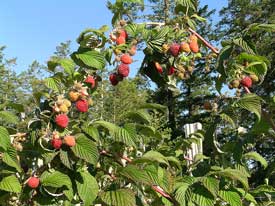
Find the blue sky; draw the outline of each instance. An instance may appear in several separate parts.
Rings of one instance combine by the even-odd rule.
[[[49,0],[45,1],[29,0],[5,0],[1,2],[0,11],[0,45],[7,45],[5,52],[7,58],[17,57],[17,62],[16,71],[26,70],[33,60],[37,60],[41,63],[45,63],[55,50],[55,49],[58,44],[67,40],[72,40],[72,49],[76,48],[75,40],[81,31],[87,28],[98,28],[102,25],[106,24],[109,25],[112,15],[106,7],[106,0]],[[201,0],[201,4],[208,4],[210,9],[216,9],[218,10],[227,4],[227,0]],[[219,15],[215,15],[214,18],[217,19]]]

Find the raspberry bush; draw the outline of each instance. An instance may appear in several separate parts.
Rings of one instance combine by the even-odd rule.
[[[258,55],[251,42],[246,38],[246,34],[258,29],[264,29],[268,26],[260,25],[248,28],[240,37],[222,43],[220,51],[209,43],[195,31],[196,22],[201,20],[195,13],[194,1],[177,1],[178,17],[184,11],[189,9],[194,12],[186,19],[176,19],[177,23],[158,24],[158,27],[123,19],[124,15],[117,15],[113,17],[114,29],[110,32],[106,25],[98,29],[89,29],[82,32],[78,38],[79,48],[68,58],[52,57],[48,62],[48,70],[52,75],[43,81],[49,91],[34,94],[37,101],[37,107],[23,132],[15,129],[14,115],[11,113],[6,124],[0,127],[1,168],[0,197],[2,205],[111,205],[115,206],[156,205],[198,205],[202,206],[221,205],[270,205],[275,203],[272,197],[275,191],[274,187],[268,183],[268,178],[259,185],[251,185],[249,181],[256,160],[265,168],[272,169],[264,158],[250,147],[252,141],[248,138],[250,132],[259,132],[265,135],[273,133],[275,129],[273,121],[267,111],[269,100],[265,100],[253,93],[253,87],[259,87],[266,74],[269,64],[266,58]],[[107,67],[114,68],[109,77],[110,83],[114,86],[128,76],[138,48],[144,50],[144,58],[140,67],[140,72],[148,77],[159,86],[176,91],[178,82],[183,82],[196,74],[196,66],[203,62],[211,64],[211,68],[218,73],[212,77],[216,80],[217,102],[205,102],[204,109],[208,111],[210,120],[208,125],[188,138],[183,135],[171,141],[168,130],[156,126],[154,117],[160,114],[165,117],[167,113],[166,107],[151,103],[140,105],[134,110],[127,113],[123,124],[118,125],[102,120],[95,120],[91,114],[93,96],[101,82],[100,71]],[[247,131],[237,131],[238,117],[244,110],[254,123]],[[188,159],[185,154],[192,144],[200,141],[204,141],[204,154],[198,154],[192,159]],[[237,90],[237,95],[226,96],[221,93],[224,85]],[[229,137],[230,141],[218,142],[219,133]],[[118,1],[113,5],[118,7],[124,2]]]

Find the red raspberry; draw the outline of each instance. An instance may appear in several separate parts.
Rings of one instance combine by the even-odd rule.
[[[79,112],[87,112],[89,107],[88,101],[84,99],[81,99],[76,102],[76,107]]]
[[[40,182],[39,178],[35,177],[30,177],[27,183],[29,187],[34,189],[38,187]]]
[[[179,55],[180,49],[180,45],[176,43],[173,43],[170,47],[170,54],[171,52],[172,56],[177,57]]]
[[[119,83],[118,79],[118,75],[116,73],[112,73],[111,75],[110,73],[109,79],[112,85],[115,86]]]
[[[92,76],[87,76],[86,80],[85,78],[85,83],[92,85],[91,86],[91,88],[94,88],[96,83],[95,78]]]
[[[56,138],[51,140],[51,145],[56,149],[60,149],[62,145],[62,140],[60,138]]]
[[[241,81],[241,84],[245,87],[251,88],[249,87],[251,87],[253,83],[251,78],[249,76],[245,76]]]
[[[125,37],[119,36],[116,40],[116,44],[119,45],[127,43],[126,42],[126,41]]]
[[[127,64],[120,64],[118,67],[118,74],[122,76],[123,77],[127,77],[129,74],[129,70],[130,72],[129,67]]]
[[[60,114],[56,116],[55,121],[58,126],[62,128],[66,128],[68,126],[69,120],[68,116],[65,114]]]
[[[128,38],[128,36],[127,32],[123,29],[122,28],[119,32],[119,37],[122,37],[126,39]]]
[[[168,71],[168,75],[171,75],[175,73],[175,68],[174,67],[170,67]]]
[[[195,41],[191,41],[189,45],[190,49],[193,53],[198,53],[199,51],[199,46],[197,42]]]
[[[131,56],[127,55],[129,54],[126,54],[122,55],[120,60],[121,60],[122,63],[127,64],[131,64],[132,63],[132,59]]]

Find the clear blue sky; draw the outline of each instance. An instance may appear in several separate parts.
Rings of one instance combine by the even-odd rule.
[[[7,45],[5,52],[7,58],[17,57],[17,62],[16,71],[26,70],[33,60],[37,60],[41,63],[45,63],[55,50],[55,48],[58,44],[67,40],[72,40],[72,49],[76,48],[75,40],[81,31],[87,28],[99,28],[101,25],[108,24],[109,26],[112,15],[106,7],[106,0],[46,0],[42,1],[34,0],[2,0],[0,8],[0,45]],[[208,4],[210,9],[216,9],[218,10],[227,4],[227,0],[201,0],[201,4]],[[215,15],[215,20],[219,15]]]

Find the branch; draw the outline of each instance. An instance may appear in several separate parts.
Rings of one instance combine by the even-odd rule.
[[[190,28],[187,29],[193,34],[205,44],[205,46],[206,46],[214,52],[214,53],[219,54],[219,51],[207,41],[200,35],[195,31]]]

